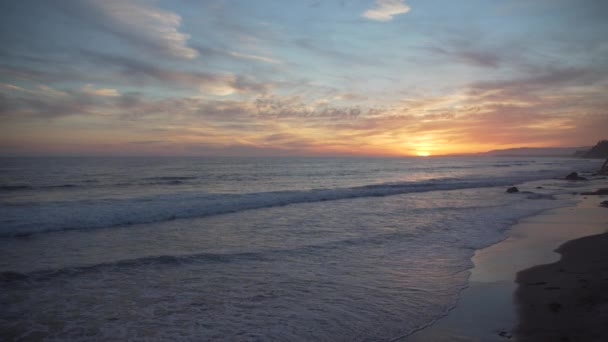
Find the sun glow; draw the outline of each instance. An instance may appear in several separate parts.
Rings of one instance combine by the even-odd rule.
[[[431,155],[430,152],[426,151],[416,151],[416,155],[419,156],[421,156],[426,157]]]

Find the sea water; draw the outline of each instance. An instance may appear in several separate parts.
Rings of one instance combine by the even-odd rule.
[[[0,336],[4,339],[152,340],[307,341],[353,341],[392,340],[430,324],[454,306],[462,289],[466,287],[473,251],[504,239],[506,231],[516,220],[565,203],[555,198],[564,175],[572,171],[587,171],[599,167],[596,161],[562,158],[235,158],[201,158],[139,157],[135,158],[5,158],[0,160]],[[544,189],[525,189],[536,193],[505,194],[505,186],[546,179]]]

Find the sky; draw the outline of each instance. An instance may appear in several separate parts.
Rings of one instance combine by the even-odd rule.
[[[242,156],[365,155],[392,156],[459,154],[525,146],[532,147],[590,146],[608,136],[608,0],[170,0],[0,0],[0,155],[238,155]]]

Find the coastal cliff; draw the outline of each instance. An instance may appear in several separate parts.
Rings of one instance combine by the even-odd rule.
[[[600,141],[593,147],[582,156],[584,158],[595,158],[599,159],[608,158],[608,140],[603,140],[601,141]]]

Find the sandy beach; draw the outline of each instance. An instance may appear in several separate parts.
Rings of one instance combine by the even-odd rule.
[[[501,242],[476,252],[472,260],[475,266],[471,271],[469,287],[463,291],[461,299],[453,310],[430,326],[400,340],[407,341],[593,341],[607,340],[608,330],[603,322],[608,321],[608,309],[606,293],[608,286],[608,258],[605,253],[608,248],[608,235],[604,234],[608,229],[608,209],[600,206],[607,196],[587,195],[580,194],[607,187],[608,183],[605,179],[598,178],[588,182],[551,182],[550,186],[564,187],[573,191],[559,197],[573,200],[571,206],[546,211],[523,220],[512,227],[507,238]],[[539,183],[530,183],[522,186],[527,191],[542,187]]]
[[[520,341],[605,341],[608,336],[608,263],[608,233],[581,238],[566,243],[557,250],[562,256],[559,262],[534,267],[518,273],[517,280],[519,286],[515,294],[521,319],[515,333]]]

